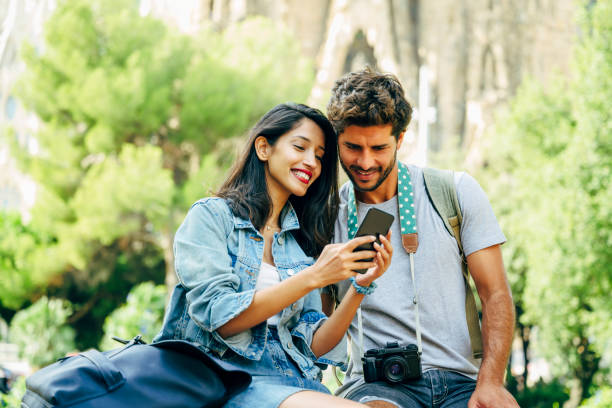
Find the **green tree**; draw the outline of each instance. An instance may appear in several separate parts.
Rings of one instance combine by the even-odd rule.
[[[50,244],[50,237],[42,235],[28,226],[22,223],[21,217],[18,213],[0,212],[0,269],[2,273],[2,279],[0,279],[0,293],[2,293],[1,302],[4,307],[16,310],[22,305],[24,299],[37,287],[45,283],[47,278],[44,274],[44,265],[48,260],[43,252],[38,252],[37,248],[46,246]]]
[[[73,329],[66,325],[67,319],[72,312],[72,306],[68,301],[57,299],[50,299],[43,297],[31,306],[16,313],[11,322],[9,339],[19,346],[20,357],[26,359],[36,367],[41,367],[46,365],[74,350],[74,341],[75,333]]]
[[[109,350],[118,347],[119,343],[113,340],[113,336],[128,340],[137,335],[142,335],[143,341],[150,342],[159,331],[161,327],[163,318],[167,292],[165,286],[161,285],[155,285],[151,282],[146,282],[133,287],[127,297],[126,303],[113,311],[106,319],[104,325],[104,334],[100,347],[101,350]]]
[[[606,408],[612,406],[612,388],[606,387],[596,392],[594,396],[584,401],[580,406],[582,408]]]
[[[174,232],[191,203],[215,187],[232,160],[232,148],[219,141],[240,136],[271,106],[287,100],[304,101],[313,79],[313,69],[289,34],[264,19],[247,20],[224,32],[204,31],[196,36],[180,35],[155,19],[138,15],[137,3],[117,0],[63,0],[45,26],[45,43],[41,51],[26,45],[22,54],[27,66],[16,90],[23,103],[43,121],[37,136],[41,152],[32,156],[15,144],[12,151],[22,170],[38,183],[37,200],[29,227],[40,240],[27,247],[12,275],[19,289],[0,286],[1,304],[16,307],[45,292],[71,299],[76,307],[71,324],[85,317],[100,322],[125,296],[131,285],[143,280],[165,281],[170,287],[174,282],[172,244]],[[90,337],[84,345],[96,344],[98,340]]]
[[[21,408],[21,401],[26,390],[25,377],[19,377],[12,386],[10,391],[8,394],[4,394],[0,393],[0,406],[7,408]]]
[[[569,377],[572,388],[570,406],[576,406],[592,393],[594,385],[607,382],[599,364],[604,356],[610,359],[610,341],[612,330],[609,315],[612,305],[609,294],[612,283],[612,192],[609,183],[612,178],[612,114],[607,106],[612,97],[612,6],[609,2],[597,2],[584,9],[581,35],[576,46],[574,70],[569,78],[557,78],[545,87],[530,81],[524,84],[511,105],[509,113],[500,120],[488,161],[497,178],[488,185],[497,190],[494,200],[505,208],[502,219],[512,245],[510,276],[520,288],[522,294],[520,301],[525,311],[521,324],[538,326],[537,350],[550,360],[557,375]]]

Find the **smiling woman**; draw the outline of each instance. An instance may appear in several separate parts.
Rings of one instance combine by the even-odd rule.
[[[256,154],[262,162],[267,163],[265,170],[268,193],[276,199],[286,201],[291,194],[299,197],[304,196],[311,184],[315,182],[321,173],[323,155],[325,151],[324,144],[325,138],[322,130],[316,123],[309,119],[302,119],[295,128],[280,137],[274,145],[269,145],[268,140],[263,136],[259,136],[255,141]]]
[[[154,341],[179,338],[195,342],[203,349],[249,372],[254,379],[248,389],[230,400],[225,407],[293,407],[319,405],[323,407],[352,407],[360,404],[331,396],[321,382],[321,371],[316,363],[343,365],[344,343],[338,346],[364,296],[354,288],[367,287],[388,268],[392,251],[387,240],[381,237],[382,245],[375,245],[376,251],[352,251],[360,245],[374,241],[375,237],[360,237],[343,244],[329,244],[338,210],[337,176],[338,172],[336,136],[330,123],[320,111],[300,104],[281,104],[266,113],[253,129],[242,154],[216,196],[203,199],[194,204],[176,233],[174,248],[179,283],[174,289],[162,330]],[[355,286],[329,319],[323,314],[318,289],[354,277]],[[356,274],[355,269],[370,268],[365,274]]]
[[[233,212],[243,218],[251,220],[255,228],[259,230],[266,222],[279,226],[279,214],[285,202],[289,201],[299,219],[308,219],[309,223],[301,223],[299,231],[295,231],[296,238],[307,255],[315,256],[331,239],[333,225],[337,213],[338,199],[337,181],[338,173],[336,135],[331,125],[320,111],[300,104],[280,104],[264,115],[254,127],[242,153],[228,178],[221,187],[217,195],[227,200]],[[297,175],[290,175],[292,169],[314,173],[312,167],[318,167],[318,176],[311,178],[307,184],[299,183],[297,187],[290,183],[289,175],[297,179]],[[278,198],[281,208],[272,208],[272,202]],[[308,154],[314,153],[318,158],[315,163]],[[297,154],[307,150],[303,156]],[[284,184],[279,184],[279,180],[284,180]],[[269,213],[275,209],[277,214]]]

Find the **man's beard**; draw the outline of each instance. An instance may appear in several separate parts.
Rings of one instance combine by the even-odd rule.
[[[367,188],[360,188],[353,177],[351,171],[346,167],[340,158],[340,162],[341,166],[351,181],[355,189],[362,192],[368,192],[376,190],[386,179],[392,171],[396,163],[397,157],[397,151],[396,151],[392,160],[388,167],[383,170],[381,177],[377,181],[373,187]],[[355,166],[351,166],[351,170],[357,171],[360,170],[365,170]]]

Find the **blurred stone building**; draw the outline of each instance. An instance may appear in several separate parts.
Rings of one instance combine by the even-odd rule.
[[[404,85],[409,99],[417,109],[414,122],[409,128],[409,149],[404,153],[410,161],[425,164],[427,151],[437,151],[449,143],[458,143],[468,152],[467,160],[472,166],[480,163],[479,153],[484,130],[492,122],[494,109],[505,104],[515,92],[522,79],[528,76],[544,81],[555,72],[567,73],[573,40],[576,36],[575,9],[577,2],[569,0],[310,0],[202,0],[193,2],[192,18],[210,22],[221,29],[250,15],[263,15],[285,24],[302,44],[303,53],[315,59],[317,69],[316,82],[309,102],[323,108],[334,81],[344,73],[369,65],[397,75]],[[151,8],[170,2],[150,0]],[[164,16],[164,6],[152,11]]]
[[[249,16],[262,15],[284,24],[300,42],[304,54],[314,58],[317,74],[309,102],[323,109],[335,80],[344,73],[370,65],[399,76],[416,111],[402,153],[404,158],[425,165],[428,151],[438,151],[448,144],[460,144],[467,153],[466,163],[476,167],[480,162],[480,148],[485,130],[492,122],[494,111],[508,102],[523,79],[529,76],[545,81],[555,72],[567,73],[573,43],[577,33],[574,0],[266,0],[140,0],[140,14],[157,16],[187,33],[194,33],[206,24],[221,30]],[[56,2],[52,0],[0,0],[0,71],[2,87],[0,97],[0,130],[8,121],[14,126],[23,143],[35,144],[28,136],[36,121],[20,110],[17,101],[11,96],[11,86],[21,69],[16,50],[24,37],[39,43],[43,20],[50,14]],[[19,191],[22,181],[16,175],[5,152],[0,145],[0,207],[12,206]]]
[[[55,0],[0,0],[0,209],[12,209],[21,211],[23,216],[27,216],[26,209],[33,204],[35,196],[35,186],[33,181],[24,176],[16,169],[15,164],[9,154],[7,144],[9,138],[15,138],[22,145],[27,147],[30,152],[35,153],[37,149],[37,142],[33,136],[36,132],[38,124],[36,116],[22,108],[13,94],[13,86],[25,66],[19,57],[19,48],[23,41],[28,41],[38,47],[42,47],[42,41],[43,23],[51,14],[56,5]]]

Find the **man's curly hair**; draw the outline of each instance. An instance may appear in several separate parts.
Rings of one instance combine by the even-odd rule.
[[[403,88],[396,76],[386,73],[380,73],[368,67],[363,70],[346,74],[336,82],[332,90],[332,95],[327,107],[327,115],[339,136],[347,127],[353,125],[365,127],[370,126],[392,124],[392,133],[397,139],[400,133],[405,131],[411,119],[413,109],[405,97]]]

